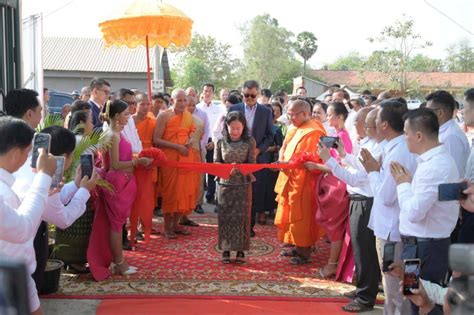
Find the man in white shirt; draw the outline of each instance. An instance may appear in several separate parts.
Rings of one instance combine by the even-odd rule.
[[[460,202],[463,207],[462,216],[462,225],[458,237],[458,241],[461,243],[474,243],[474,212],[474,196],[470,190],[474,190],[473,186],[474,180],[474,151],[472,148],[471,150],[466,167],[465,177],[470,183],[470,187],[467,199]],[[464,92],[464,112],[465,124],[469,127],[474,127],[474,88],[470,88]]]
[[[203,85],[203,90],[202,92],[203,98],[202,102],[197,105],[198,109],[206,113],[209,121],[209,125],[211,130],[213,129],[219,117],[225,114],[226,110],[225,106],[221,104],[216,104],[212,102],[214,94],[215,88],[213,84],[207,83]],[[206,199],[208,203],[215,203],[215,193],[216,189],[215,176],[207,173],[207,178],[206,182],[207,186],[206,195]],[[214,149],[214,144],[209,134],[206,146],[207,153],[206,154],[206,163],[213,163]]]
[[[380,269],[378,263],[374,232],[368,226],[369,220],[374,198],[367,173],[356,155],[346,153],[341,141],[339,140],[337,150],[344,166],[344,168],[332,157],[331,157],[327,148],[320,149],[320,157],[325,161],[325,165],[330,168],[334,176],[347,184],[347,188],[350,198],[350,222],[351,240],[356,269],[357,281],[356,290],[347,295],[354,300],[342,308],[344,311],[353,312],[359,312],[369,310],[373,308],[378,291],[378,285],[380,278]],[[372,108],[362,108],[357,114],[355,121],[355,127],[358,135],[361,139],[360,143],[361,147],[367,149],[374,157],[382,153],[377,154],[376,127],[375,128],[376,111]],[[370,115],[372,110],[374,114]]]
[[[38,173],[30,183],[30,187],[28,195],[22,203],[11,187],[15,180],[13,173],[19,169],[26,161],[31,148],[34,130],[21,120],[13,117],[1,117],[0,122],[0,195],[8,209],[1,209],[0,232],[0,257],[5,260],[25,263],[28,274],[27,282],[30,311],[34,314],[42,314],[34,280],[30,277],[36,266],[33,239],[39,224],[41,215],[44,209],[52,179],[56,166],[55,157],[49,156],[41,149],[37,166]],[[29,225],[21,226],[14,225],[26,220]]]
[[[439,141],[444,144],[448,152],[456,162],[459,174],[464,175],[467,161],[470,151],[470,145],[465,134],[453,118],[456,102],[453,96],[446,91],[441,90],[429,94],[426,98],[427,102],[426,107],[434,111],[437,117],[439,124]]]
[[[134,119],[129,118],[121,133],[130,143],[132,147],[133,154],[138,154],[143,148],[135,124]],[[131,116],[135,114],[137,109],[137,102],[135,97],[135,93],[131,90],[123,88],[119,90],[119,96],[121,100],[127,103],[130,115]]]
[[[358,111],[363,108],[365,104],[363,100],[360,98],[350,99],[351,108],[349,112],[348,116],[345,122],[345,127],[348,131],[352,142],[353,148],[353,152],[356,156],[359,152],[360,148],[359,139],[361,139],[357,132],[355,125],[355,121]]]
[[[418,165],[413,177],[410,172],[396,161],[391,162],[391,172],[397,184],[397,193],[400,206],[400,230],[403,246],[402,259],[421,259],[420,277],[426,280],[440,284],[445,280],[448,269],[448,251],[450,243],[450,236],[456,224],[459,211],[458,201],[438,201],[438,185],[446,183],[458,183],[460,179],[455,161],[447,151],[444,145],[439,142],[438,138],[439,124],[435,113],[429,108],[420,108],[407,113],[404,127],[407,144],[410,152],[418,155]]]
[[[377,132],[383,136],[386,142],[383,149],[382,164],[378,161],[365,149],[361,149],[362,164],[368,173],[370,182],[374,196],[374,201],[369,226],[373,227],[376,238],[377,251],[380,265],[382,265],[384,245],[388,243],[395,243],[395,261],[401,261],[402,246],[399,229],[399,217],[400,209],[396,192],[396,184],[390,172],[390,163],[396,160],[413,174],[416,168],[416,161],[414,155],[409,152],[403,133],[404,124],[403,116],[407,111],[406,105],[396,101],[388,100],[381,103],[376,120]],[[384,273],[382,280],[385,295],[384,314],[406,314],[410,312],[409,303],[403,299],[402,295],[399,291],[399,279]]]

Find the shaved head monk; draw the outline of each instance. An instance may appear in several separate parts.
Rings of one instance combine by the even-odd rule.
[[[292,257],[290,263],[296,265],[310,262],[310,251],[311,247],[321,235],[315,221],[315,212],[316,208],[313,197],[316,180],[319,175],[304,169],[294,169],[281,171],[278,178],[275,188],[277,195],[278,206],[275,223],[278,229],[278,239],[288,245],[294,245],[283,252],[283,256]],[[289,129],[280,152],[280,162],[285,163],[299,156],[303,153],[317,153],[319,138],[326,135],[322,125],[311,119],[311,109],[308,102],[301,100],[297,100],[290,104],[286,114],[294,127]]]
[[[160,148],[165,154],[169,160],[175,161],[192,162],[191,145],[191,136],[195,129],[193,122],[192,114],[186,110],[186,95],[184,90],[180,89],[176,89],[172,92],[173,106],[169,109],[165,110],[158,115],[154,136],[154,145]],[[191,234],[178,225],[181,216],[186,213],[190,213],[196,207],[196,196],[195,192],[196,188],[189,180],[191,173],[188,171],[165,167],[160,169],[158,182],[162,199],[162,209],[164,220],[165,237],[169,239],[176,239],[176,234],[187,235]]]

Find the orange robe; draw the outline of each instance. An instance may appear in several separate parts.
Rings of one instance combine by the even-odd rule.
[[[162,198],[162,213],[174,213],[179,212],[183,214],[190,213],[196,207],[195,181],[189,180],[192,175],[192,171],[175,168],[164,167],[160,169],[158,181]],[[173,116],[168,120],[163,134],[162,139],[170,142],[183,145],[188,143],[191,135],[195,130],[191,113],[186,111],[182,114]],[[180,155],[177,150],[163,147],[162,150],[168,159],[172,161],[193,162],[193,154],[191,153],[187,156]]]
[[[137,196],[133,204],[130,218],[131,224],[131,245],[133,246],[137,229],[138,219],[139,217],[144,227],[145,235],[145,241],[149,241],[151,235],[153,212],[156,200],[155,188],[157,180],[157,169],[155,168],[146,169],[140,168],[136,168],[134,172],[137,184]],[[141,142],[144,150],[153,146],[153,137],[156,124],[156,119],[148,116],[143,120],[136,124],[137,131]]]
[[[191,137],[191,145],[192,149],[190,153],[193,155],[193,162],[202,162],[201,140],[203,136],[204,132],[204,125],[203,121],[199,118],[193,115],[193,123],[195,127],[195,131],[193,133]],[[193,171],[192,178],[195,183],[195,198],[196,204],[201,204],[204,194],[204,174],[199,173]]]
[[[278,239],[284,243],[291,244],[301,247],[310,247],[322,236],[324,231],[317,226],[315,219],[315,213],[316,209],[313,197],[316,181],[319,175],[303,169],[292,169],[285,172],[281,171],[277,180],[275,187],[275,191],[277,194],[278,209],[275,217],[275,224],[278,229]],[[296,155],[304,152],[313,153],[317,152],[318,143],[321,136],[325,135],[325,132],[321,125],[310,119],[297,128],[293,128],[288,131],[283,144],[284,149],[283,160],[288,161]]]

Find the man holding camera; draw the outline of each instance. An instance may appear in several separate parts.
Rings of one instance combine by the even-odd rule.
[[[407,113],[404,127],[406,140],[410,152],[418,155],[418,167],[412,178],[410,172],[394,160],[390,165],[391,172],[397,184],[397,192],[400,209],[400,223],[399,227],[403,246],[402,259],[421,259],[420,276],[424,279],[436,283],[442,283],[448,271],[448,251],[450,243],[450,236],[457,222],[459,206],[457,201],[438,201],[438,185],[445,183],[457,183],[460,178],[455,161],[450,155],[444,145],[438,141],[439,124],[435,114],[431,109],[421,108]]]

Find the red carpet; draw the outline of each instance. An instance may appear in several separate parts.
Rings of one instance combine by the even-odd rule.
[[[271,314],[347,314],[340,309],[345,303],[328,302],[270,301],[240,300],[226,300],[222,299],[216,300],[169,299],[161,299],[135,300],[128,299],[124,300],[103,300],[96,310],[96,315],[145,314],[188,314],[199,315],[203,314],[210,315],[215,314],[238,315],[244,314],[249,315],[256,314],[260,315]]]
[[[240,298],[282,300],[306,300],[326,298],[338,298],[341,303],[346,300],[341,298],[343,293],[353,289],[352,285],[317,279],[317,269],[326,263],[330,246],[322,240],[318,243],[312,257],[314,262],[306,265],[296,266],[290,265],[287,257],[280,257],[281,245],[276,239],[276,228],[270,225],[256,227],[257,237],[252,239],[251,250],[247,256],[248,262],[242,265],[231,264],[225,265],[220,262],[221,253],[216,250],[217,234],[217,218],[212,215],[192,217],[202,226],[188,229],[194,234],[190,236],[180,236],[175,240],[169,240],[160,235],[153,236],[150,244],[138,243],[136,251],[124,253],[129,264],[140,268],[138,273],[128,277],[116,276],[100,283],[93,280],[90,275],[77,276],[64,273],[61,278],[60,289],[57,294],[47,296],[53,298],[90,298],[107,299],[172,297],[177,298],[203,298],[216,297],[226,299]]]

